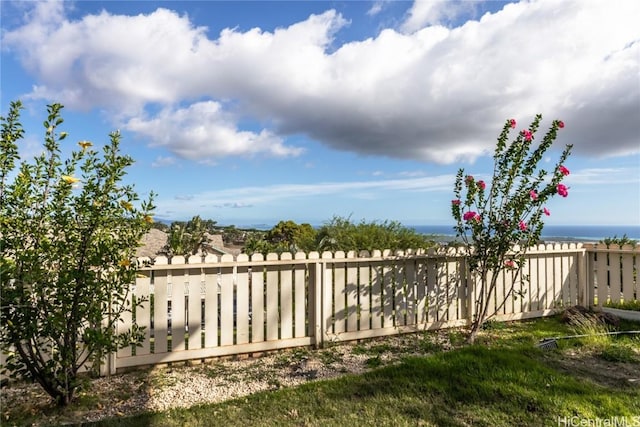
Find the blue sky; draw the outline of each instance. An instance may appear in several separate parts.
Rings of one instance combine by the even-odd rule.
[[[22,120],[27,132],[20,151],[25,159],[39,151],[46,105],[55,101],[65,105],[65,126],[70,141],[89,140],[101,146],[115,128],[123,132],[123,150],[137,159],[127,178],[142,195],[155,190],[158,218],[187,219],[195,215],[234,225],[272,224],[283,219],[321,224],[337,214],[357,220],[398,220],[407,225],[451,225],[449,208],[457,168],[479,177],[489,179],[494,142],[506,118],[516,118],[518,130],[526,128],[537,112],[544,115],[540,138],[553,118],[567,123],[546,160],[552,168],[564,144],[574,144],[574,152],[567,163],[569,197],[551,200],[548,225],[640,225],[640,30],[640,1],[564,1],[517,2],[443,1],[188,1],[2,2],[1,110],[4,116],[11,100],[21,99],[25,105]]]

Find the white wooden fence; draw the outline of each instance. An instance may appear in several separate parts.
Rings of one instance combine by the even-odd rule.
[[[465,258],[453,249],[440,248],[427,251],[343,253],[277,254],[232,257],[228,255],[171,259],[157,258],[153,266],[140,269],[141,276],[132,290],[133,295],[153,299],[153,316],[149,303],[135,313],[136,322],[147,329],[142,347],[122,349],[108,360],[105,372],[115,372],[118,368],[202,359],[228,355],[254,353],[299,346],[321,346],[329,342],[356,340],[400,333],[467,325],[474,316],[475,288],[468,273]],[[596,245],[566,244],[541,245],[529,250],[524,271],[529,277],[528,281],[516,280],[515,290],[523,293],[524,297],[509,296],[497,314],[497,320],[512,320],[550,315],[560,308],[578,304],[590,306],[599,301],[637,298],[635,249],[606,250]],[[499,304],[514,282],[512,273],[504,273],[491,300],[492,308]],[[120,325],[124,331],[129,327],[131,318]],[[621,270],[615,268],[618,257],[622,257]]]
[[[115,373],[118,369],[240,354],[248,354],[301,346],[321,346],[329,342],[356,340],[400,333],[468,325],[474,317],[475,289],[462,254],[452,249],[440,248],[427,251],[343,253],[276,254],[233,257],[229,255],[200,257],[156,258],[152,266],[139,268],[139,277],[131,288],[132,298],[144,298],[149,300],[124,318],[119,327],[122,332],[131,327],[133,316],[138,325],[145,327],[145,338],[140,347],[122,349],[107,358],[102,374]],[[537,246],[528,251],[524,273],[530,277],[528,281],[515,280],[510,272],[503,273],[494,294],[489,298],[494,309],[513,285],[524,297],[509,296],[498,311],[496,320],[512,320],[550,315],[563,307],[575,305],[594,306],[607,301],[627,301],[640,299],[640,290],[637,279],[639,250],[629,246],[608,249],[602,245],[562,243]]]

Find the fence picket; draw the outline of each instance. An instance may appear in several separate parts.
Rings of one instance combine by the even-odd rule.
[[[202,290],[203,274],[201,269],[188,269],[188,305],[187,303],[188,310],[188,349],[197,349],[202,348],[202,320],[203,316],[202,309],[202,304],[203,300],[202,295]],[[192,265],[191,260],[190,261],[190,265]]]
[[[380,261],[375,261],[371,263],[371,329],[382,329],[384,313],[384,301],[383,294],[384,278],[383,263]],[[372,258],[381,257],[381,251],[373,251]]]
[[[154,309],[154,353],[164,353],[168,351],[168,291],[170,270],[154,270]]]
[[[293,337],[293,285],[292,280],[293,274],[291,265],[281,264],[279,273],[280,277],[279,293],[280,297],[280,338],[285,339]],[[292,256],[291,253],[285,252],[287,253],[282,253],[280,259],[284,261],[291,260]]]
[[[636,284],[634,280],[634,272],[637,272],[637,268],[634,265],[634,261],[635,255],[628,253],[621,254],[622,272],[622,297],[625,302],[632,301],[635,299],[640,299],[640,294],[639,290],[634,289]]]
[[[360,316],[358,330],[366,330],[371,329],[371,299],[372,295],[370,263],[359,263],[358,268],[358,299],[360,310]],[[362,258],[368,258],[369,255],[368,251],[363,251],[358,255]]]
[[[334,315],[334,334],[338,334],[346,331],[346,276],[345,272],[346,264],[343,262],[333,263],[333,273],[334,279],[333,283],[334,293],[334,307],[333,311]],[[335,255],[335,259],[344,259],[345,255],[344,252],[338,251]]]
[[[358,279],[358,266],[357,262],[353,262],[356,256],[355,251],[349,251],[346,256],[350,262],[345,264],[346,283],[345,287],[346,299],[346,331],[358,331],[358,314],[359,310],[358,299],[359,294]]]
[[[294,336],[297,338],[306,336],[308,334],[307,330],[306,315],[308,311],[308,297],[306,293],[308,288],[305,283],[306,273],[306,264],[294,264],[293,268],[294,292]],[[306,254],[302,252],[299,252],[294,255],[296,260],[306,259]]]
[[[233,266],[221,266],[219,271],[220,277],[220,294],[219,298],[220,312],[220,346],[234,345],[235,314],[236,304],[234,298],[234,281],[236,272]],[[222,256],[221,263],[224,263],[226,255]]]
[[[186,313],[185,300],[189,282],[184,269],[172,270],[171,281],[171,326],[170,330],[171,334],[171,351],[183,351],[186,347],[185,339],[186,319]]]
[[[144,302],[139,306],[135,307],[136,313],[136,321],[139,326],[144,329],[144,338],[140,346],[136,348],[136,355],[145,355],[150,353],[150,343],[151,329],[150,324],[151,314],[149,297],[150,293],[150,271],[148,275],[143,275],[136,279],[136,289],[135,293],[137,300],[141,300]]]
[[[204,318],[205,344],[205,348],[211,348],[219,346],[219,285],[217,279],[217,268],[207,267],[204,272],[205,287],[204,304]]]
[[[249,330],[249,308],[250,304],[249,293],[249,267],[246,265],[237,265],[237,277],[235,302],[236,308],[236,344],[245,344],[250,341]],[[248,255],[242,254],[238,256],[238,263],[246,263],[248,260]]]
[[[251,321],[251,341],[252,343],[264,341],[265,337],[265,284],[264,282],[265,272],[263,267],[259,265],[252,265],[251,270],[251,308],[252,312]],[[262,254],[257,253],[251,256],[252,263],[259,263],[264,259]]]
[[[279,309],[279,297],[278,293],[279,281],[279,266],[276,264],[266,266],[266,341],[277,340],[279,337],[280,316]],[[267,261],[277,260],[279,255],[270,253],[271,254],[267,254]]]

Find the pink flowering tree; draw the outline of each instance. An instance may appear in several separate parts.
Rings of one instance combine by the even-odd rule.
[[[473,342],[478,332],[486,321],[496,314],[504,305],[507,299],[514,296],[514,283],[529,280],[523,272],[526,250],[538,242],[544,225],[544,218],[551,214],[546,204],[550,198],[556,196],[567,197],[569,188],[560,182],[570,173],[565,164],[573,146],[567,145],[553,169],[548,171],[539,166],[544,154],[552,145],[564,123],[559,120],[553,121],[550,128],[539,143],[534,143],[542,116],[538,114],[529,127],[520,131],[510,143],[510,134],[516,126],[515,119],[507,120],[498,139],[495,151],[493,175],[490,184],[466,174],[462,168],[458,172],[454,189],[455,198],[451,202],[452,214],[456,222],[455,230],[458,238],[462,240],[467,251],[468,267],[476,285],[475,314],[472,320],[469,342]],[[510,288],[505,291],[504,299],[496,302],[494,311],[490,313],[490,295],[494,295],[498,279],[506,269],[513,275],[514,281]]]

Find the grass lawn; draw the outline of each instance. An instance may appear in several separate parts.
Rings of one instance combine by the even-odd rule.
[[[296,425],[323,426],[364,425],[387,426],[515,426],[558,426],[559,418],[572,424],[559,425],[640,425],[640,335],[560,340],[558,349],[540,350],[534,345],[542,338],[576,333],[556,317],[524,322],[490,323],[473,347],[459,341],[452,350],[444,351],[436,345],[423,347],[425,356],[404,358],[400,363],[380,367],[360,375],[346,375],[336,379],[306,383],[297,387],[257,393],[246,397],[221,403],[106,420],[93,424],[97,426],[269,426]],[[639,330],[639,323],[623,322],[619,330]],[[376,360],[378,346],[371,349],[371,360]],[[599,420],[611,424],[594,424]]]

